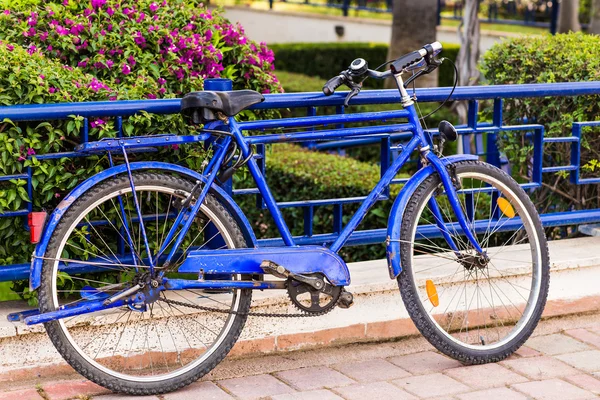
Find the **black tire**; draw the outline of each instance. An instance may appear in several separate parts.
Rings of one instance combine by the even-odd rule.
[[[483,174],[505,185],[516,197],[522,206],[518,213],[519,217],[528,214],[531,220],[529,231],[525,232],[528,240],[540,240],[529,246],[537,250],[531,252],[532,259],[538,260],[532,268],[531,288],[538,292],[534,306],[530,309],[524,304],[523,320],[527,310],[530,317],[518,323],[511,331],[514,335],[505,344],[498,340],[497,347],[487,343],[480,334],[482,349],[478,349],[475,345],[468,345],[456,339],[453,335],[461,336],[463,328],[457,334],[456,330],[452,331],[452,319],[448,324],[448,330],[442,327],[448,320],[449,316],[438,324],[440,314],[435,314],[431,310],[438,307],[432,300],[428,291],[424,300],[419,295],[417,272],[414,271],[413,254],[416,250],[415,239],[417,235],[415,226],[418,222],[430,196],[439,196],[441,181],[437,174],[430,175],[415,191],[407,207],[402,220],[400,257],[403,270],[397,278],[403,301],[411,318],[422,335],[439,351],[466,364],[480,364],[500,361],[513,353],[528,339],[540,320],[546,302],[549,285],[549,257],[545,235],[540,219],[530,198],[514,179],[500,169],[479,161],[463,161],[456,164],[456,175],[466,177],[475,174]],[[464,282],[466,292],[467,280],[473,278],[469,269],[469,276]],[[475,280],[487,278],[482,272]],[[431,307],[430,311],[426,311],[425,300],[429,300],[427,307]],[[466,308],[467,325],[470,309]],[[490,273],[488,269],[487,279],[491,282]],[[536,281],[540,290],[533,288]],[[483,292],[478,285],[475,291]],[[487,283],[488,287],[493,288],[493,283]],[[463,268],[455,259],[456,266]],[[435,295],[437,300],[438,293],[436,288]],[[454,300],[451,300],[445,312]],[[483,349],[486,345],[491,348]]]
[[[169,378],[143,382],[133,379],[123,379],[108,373],[86,359],[68,339],[60,321],[53,321],[45,324],[46,331],[57,350],[68,363],[79,373],[94,382],[115,392],[137,395],[148,395],[172,392],[192,383],[213,369],[229,352],[237,340],[244,326],[250,306],[252,292],[249,288],[232,293],[233,298],[239,296],[239,301],[236,300],[238,315],[229,315],[233,320],[228,331],[216,349],[202,362],[191,369]],[[127,175],[122,175],[110,179],[95,186],[79,198],[62,217],[43,257],[55,259],[61,243],[74,225],[81,213],[85,212],[96,200],[113,194],[117,191],[131,189]],[[193,189],[194,183],[180,177],[155,173],[134,173],[135,188],[147,186],[161,187],[188,193]],[[209,194],[204,204],[220,221],[232,239],[235,247],[248,247],[243,234],[231,215],[216,199],[213,195]],[[55,284],[53,280],[55,264],[52,260],[44,260],[41,283],[39,291],[39,304],[41,312],[55,311]]]

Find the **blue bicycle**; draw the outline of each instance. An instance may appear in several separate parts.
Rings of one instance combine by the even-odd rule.
[[[324,315],[337,306],[345,309],[353,304],[353,295],[344,289],[350,282],[350,272],[338,252],[413,153],[417,153],[422,166],[404,186],[391,209],[386,243],[390,278],[397,279],[405,306],[418,329],[438,350],[469,365],[502,360],[521,346],[534,330],[544,309],[549,283],[549,259],[545,235],[538,215],[526,192],[509,175],[471,155],[440,156],[444,141],[456,140],[457,132],[449,122],[440,123],[438,143],[423,129],[413,100],[405,88],[412,80],[439,67],[441,46],[437,42],[394,60],[386,72],[371,71],[364,59],[356,59],[349,68],[326,83],[322,91],[329,96],[343,83],[351,88],[345,103],[358,94],[364,78],[395,78],[407,121],[402,127],[413,135],[336,239],[327,246],[297,246],[256,161],[253,146],[264,142],[269,135],[245,137],[234,117],[237,113],[263,100],[262,94],[251,91],[189,93],[182,99],[182,113],[204,128],[195,136],[167,136],[172,144],[204,141],[208,155],[200,172],[163,162],[130,162],[127,154],[166,138],[154,136],[110,139],[84,144],[80,150],[108,154],[112,167],[81,183],[54,211],[32,258],[31,287],[39,290],[40,313],[26,318],[28,324],[44,323],[51,340],[66,361],[85,377],[114,391],[135,394],[156,394],[177,390],[211,371],[228,353],[239,336],[250,312],[252,290],[284,289],[302,316]],[[248,220],[221,186],[244,164],[248,168],[286,246],[259,248]],[[326,140],[332,136],[327,129],[285,134],[291,140]],[[374,134],[370,127],[349,132],[349,136]],[[64,289],[68,282],[82,282],[77,290]],[[401,78],[404,72],[414,73],[406,82]],[[117,156],[124,162],[112,164]]]

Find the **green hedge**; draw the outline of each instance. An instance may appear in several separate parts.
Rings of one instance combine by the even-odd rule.
[[[518,84],[593,81],[600,81],[600,36],[580,33],[562,34],[506,39],[494,45],[483,57],[482,71],[489,84]],[[504,123],[518,124],[525,120],[543,124],[546,129],[545,136],[571,136],[572,123],[578,121],[600,121],[600,96],[591,96],[563,96],[514,99],[506,101],[504,109]],[[534,192],[540,210],[564,211],[589,207],[598,207],[598,185],[577,186],[570,183],[567,172],[557,174],[544,174],[543,179],[548,185]],[[501,137],[501,144],[513,166],[513,172],[520,180],[527,176],[530,170],[532,144],[520,131]],[[581,145],[581,177],[598,177],[600,164],[600,129],[584,130]],[[545,144],[544,149],[544,166],[570,165],[570,143],[557,144]]]
[[[353,60],[360,57],[368,61],[370,67],[374,68],[387,61],[388,45],[379,43],[361,43],[349,42],[347,43],[302,43],[274,44],[269,47],[275,52],[275,63],[277,70],[281,70],[300,73],[310,76],[315,76],[324,79],[329,79],[348,67]],[[453,86],[454,70],[450,63],[444,63],[439,69],[439,86]],[[444,43],[441,55],[455,61],[460,45]],[[383,88],[383,82],[371,79],[365,81],[365,85],[372,88]]]
[[[379,180],[380,172],[378,165],[361,162],[349,157],[341,157],[336,155],[311,151],[298,146],[285,144],[272,146],[267,152],[267,180],[277,202],[362,196],[367,195]],[[257,236],[263,238],[280,236],[268,211],[256,209],[256,196],[240,196],[236,198],[252,223]],[[380,258],[385,258],[385,245],[350,247],[341,251],[347,262]],[[388,200],[377,203],[358,229],[368,229],[383,228],[387,226],[387,219],[392,202]],[[332,206],[315,207],[313,222],[314,234],[333,232]],[[284,219],[295,236],[304,234],[303,212],[301,208],[283,209]],[[254,184],[249,174],[236,174],[234,188],[252,187]],[[345,225],[359,205],[345,205],[343,208]],[[399,187],[395,184],[392,188],[392,195],[397,194]]]

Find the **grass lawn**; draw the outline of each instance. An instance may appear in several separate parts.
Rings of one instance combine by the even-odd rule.
[[[342,16],[343,14],[341,9],[327,7],[309,6],[287,2],[274,1],[274,10],[279,11],[313,13],[323,15],[338,16]],[[547,32],[547,29],[538,27],[511,25],[484,22],[480,25],[482,30],[489,30],[503,32],[529,34],[542,34]],[[269,10],[269,2],[265,0],[260,1],[238,0],[216,0],[214,4],[226,6],[245,5],[254,9],[265,10]],[[392,17],[390,13],[385,12],[381,13],[368,11],[349,10],[349,17],[369,18],[379,20],[386,20],[391,21]],[[443,19],[442,26],[458,26],[459,21]],[[315,0],[310,1],[314,4]]]

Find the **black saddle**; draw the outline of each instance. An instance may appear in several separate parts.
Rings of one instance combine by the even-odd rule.
[[[193,123],[204,123],[216,120],[218,112],[230,117],[251,106],[265,100],[262,94],[252,90],[240,90],[238,91],[210,91],[192,92],[185,95],[181,101],[181,113],[185,116],[190,117]]]

